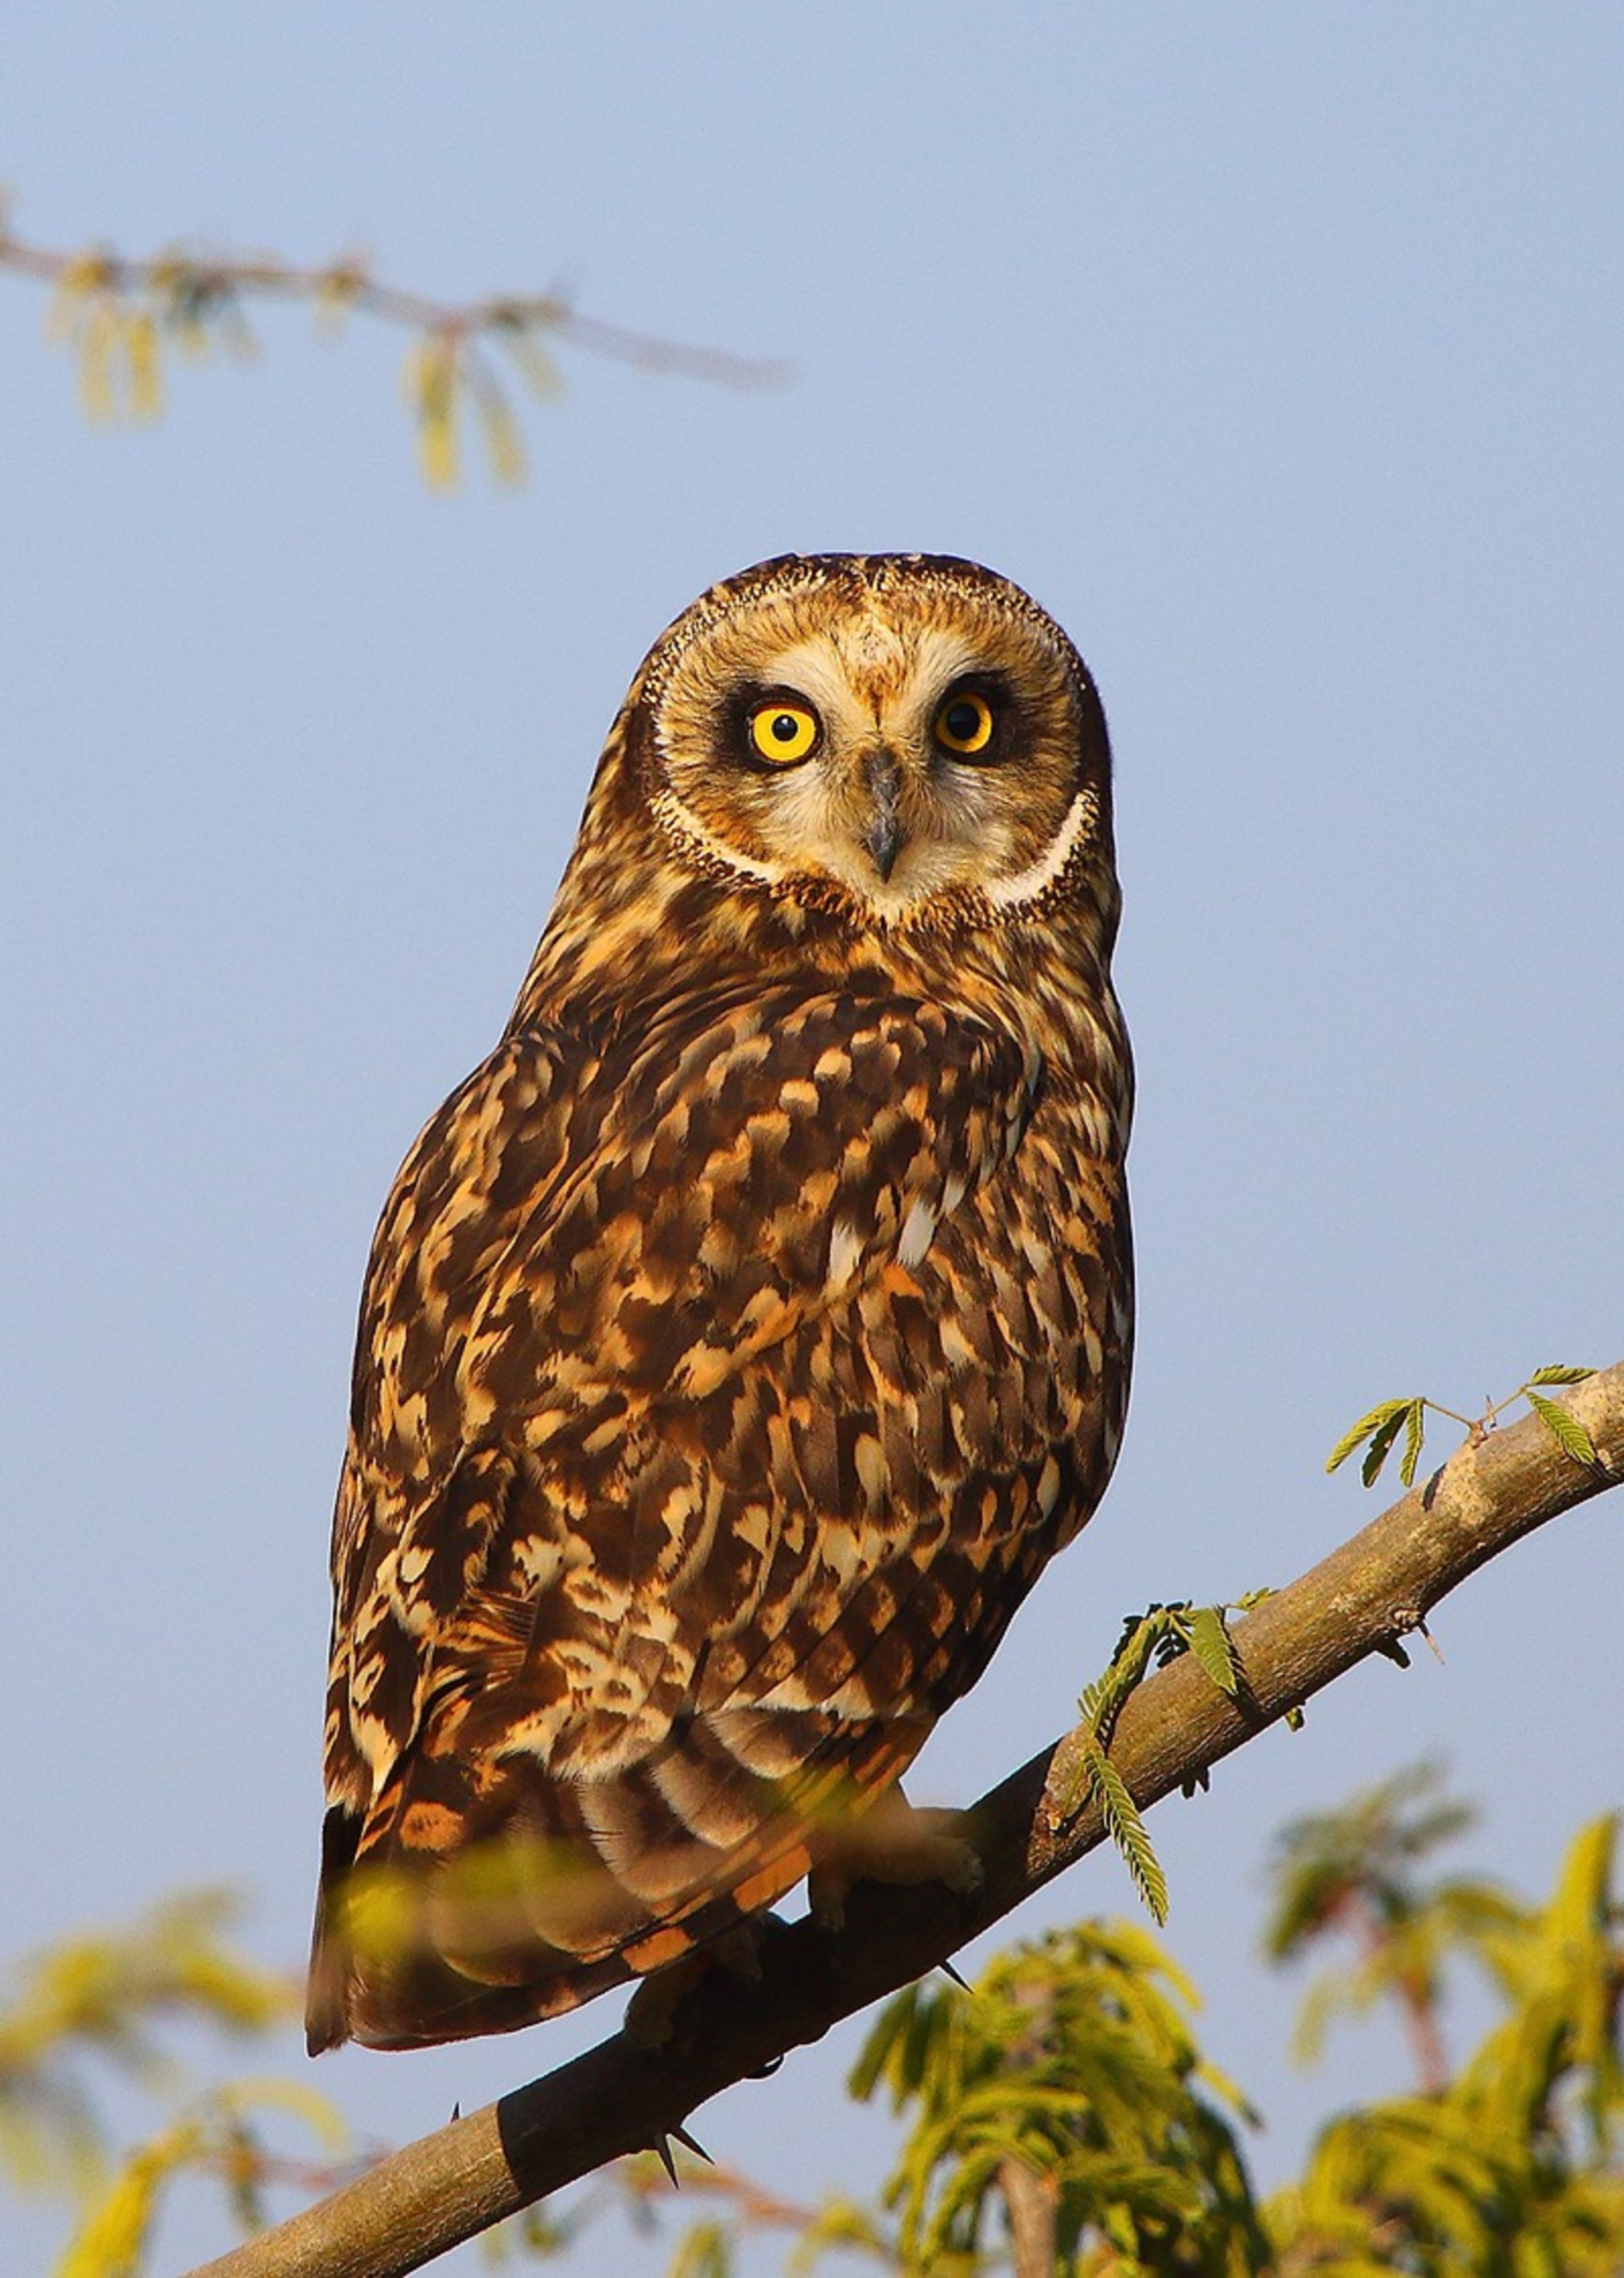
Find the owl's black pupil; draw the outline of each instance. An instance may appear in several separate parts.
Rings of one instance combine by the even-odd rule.
[[[945,725],[949,737],[957,741],[969,742],[976,737],[981,727],[980,708],[966,700],[952,705],[946,715]]]
[[[798,721],[793,714],[783,712],[774,716],[770,726],[770,732],[774,738],[782,743],[788,743],[796,739],[799,728]]]

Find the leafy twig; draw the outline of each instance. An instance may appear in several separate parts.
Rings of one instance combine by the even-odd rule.
[[[523,450],[499,368],[504,365],[538,397],[554,397],[562,386],[547,344],[565,344],[654,373],[677,375],[735,387],[759,387],[783,380],[785,366],[652,336],[582,316],[558,292],[451,302],[381,282],[360,255],[343,255],[328,264],[306,266],[263,256],[205,253],[176,246],[145,258],[129,258],[102,246],[70,253],[25,243],[12,234],[0,209],[0,266],[55,287],[47,333],[78,356],[83,406],[91,417],[153,419],[162,409],[164,340],[195,356],[216,344],[240,358],[256,348],[244,304],[274,299],[307,302],[329,330],[356,311],[413,333],[403,373],[403,393],[415,418],[422,470],[431,484],[446,487],[459,478],[459,425],[470,409],[482,431],[495,479],[511,484],[523,477]]]
[[[1595,1373],[1590,1368],[1551,1365],[1540,1368],[1507,1396],[1488,1404],[1481,1415],[1473,1418],[1422,1395],[1384,1401],[1366,1413],[1337,1442],[1326,1462],[1327,1472],[1333,1472],[1362,1445],[1367,1449],[1361,1467],[1362,1483],[1369,1488],[1379,1476],[1401,1431],[1406,1438],[1399,1474],[1406,1488],[1414,1484],[1424,1439],[1424,1415],[1428,1410],[1462,1425],[1470,1445],[1480,1444],[1508,1408],[1522,1398],[1559,1446],[1575,1461],[1593,1468],[1598,1464],[1597,1450],[1583,1426],[1567,1410],[1543,1395],[1536,1387],[1577,1385]]]
[[[1233,1603],[1196,1607],[1185,1601],[1154,1604],[1142,1615],[1129,1617],[1105,1674],[1084,1689],[1079,1705],[1082,1721],[1077,1734],[1079,1764],[1070,1808],[1097,1801],[1109,1831],[1147,1908],[1159,1927],[1166,1922],[1169,1900],[1165,1877],[1133,1798],[1107,1752],[1122,1708],[1154,1663],[1160,1668],[1190,1653],[1220,1691],[1231,1700],[1240,1699],[1243,1678],[1225,1621],[1229,1612],[1250,1610],[1268,1593],[1254,1593]]]

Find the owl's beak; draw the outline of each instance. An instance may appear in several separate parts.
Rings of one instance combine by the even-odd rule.
[[[871,805],[869,817],[860,835],[861,842],[873,860],[881,882],[888,882],[899,853],[903,836],[898,813],[902,784],[901,770],[893,754],[883,750],[870,754],[864,766]]]

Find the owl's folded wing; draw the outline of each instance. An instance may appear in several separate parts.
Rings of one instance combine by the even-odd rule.
[[[1020,1041],[913,999],[765,995],[751,1003],[680,1002],[634,1041],[514,1035],[428,1126],[400,1174],[379,1228],[363,1301],[348,1456],[334,1525],[335,1633],[328,1740],[329,1826],[312,1998],[312,2039],[427,2040],[530,2022],[661,1961],[778,1895],[804,1871],[819,1824],[896,1775],[930,1728],[931,1673],[952,1650],[952,1578],[926,1575],[948,1532],[949,1507],[1002,1419],[956,1410],[945,1386],[985,1366],[987,1303],[936,1271],[937,1234],[1019,1146],[1042,1070]],[[386,1876],[421,1867],[432,1893],[400,1955],[385,1951],[400,1903]],[[371,1957],[342,1892],[375,1874]]]

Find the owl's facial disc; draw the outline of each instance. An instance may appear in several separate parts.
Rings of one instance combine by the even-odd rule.
[[[654,814],[692,849],[782,895],[826,902],[831,881],[867,921],[888,928],[975,890],[996,910],[1036,898],[1099,819],[1104,752],[1086,735],[1078,693],[1082,673],[1063,635],[1001,600],[1001,583],[987,576],[987,588],[942,597],[915,589],[837,585],[767,592],[682,643],[652,692],[658,768]]]

